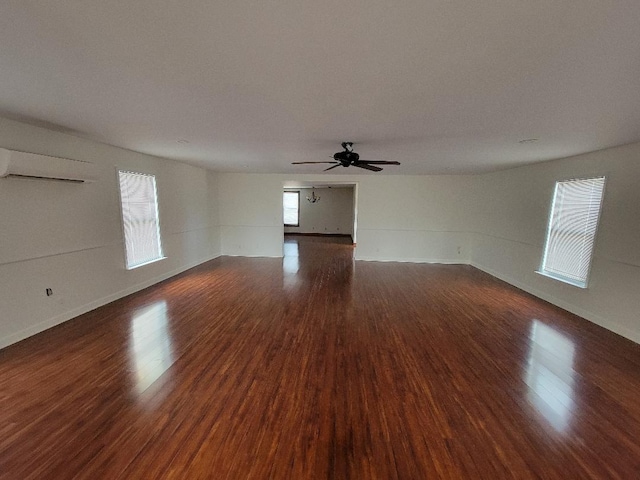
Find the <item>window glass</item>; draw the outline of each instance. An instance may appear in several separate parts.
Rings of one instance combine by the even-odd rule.
[[[126,256],[126,269],[132,269],[164,258],[161,244],[156,185],[155,175],[151,175],[124,171],[119,171],[119,179],[122,215]]]
[[[284,226],[299,226],[299,192],[287,192],[289,191],[283,193],[283,208]]]
[[[540,273],[580,287],[586,287],[592,258],[604,189],[605,177],[596,178],[561,181],[556,184]]]

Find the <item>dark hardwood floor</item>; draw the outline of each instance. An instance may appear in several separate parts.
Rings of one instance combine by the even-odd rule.
[[[353,262],[353,246],[317,237],[300,237],[287,242],[285,259],[221,258],[0,351],[0,479],[168,479],[358,479],[505,478],[529,479],[640,478],[640,347],[467,266]]]

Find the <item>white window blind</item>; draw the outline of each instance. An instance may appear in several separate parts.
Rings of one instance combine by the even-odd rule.
[[[594,246],[595,237],[601,208],[605,181],[604,177],[563,181],[556,183],[541,270],[543,274],[580,287],[586,287]]]
[[[299,226],[299,192],[283,192],[283,208],[284,226]]]
[[[119,176],[122,216],[125,244],[127,269],[132,269],[163,258],[160,233],[155,175],[151,175],[124,171],[119,171]]]

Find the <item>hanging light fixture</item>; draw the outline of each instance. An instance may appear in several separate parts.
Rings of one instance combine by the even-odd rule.
[[[315,191],[313,186],[312,189],[312,193],[311,195],[306,197],[309,202],[313,204],[313,203],[317,203],[320,199],[321,197],[315,194]]]

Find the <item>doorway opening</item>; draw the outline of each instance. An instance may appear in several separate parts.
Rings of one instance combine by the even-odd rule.
[[[286,182],[283,186],[283,255],[286,255],[286,241],[302,237],[317,237],[324,242],[347,243],[355,247],[357,239],[357,183]]]

